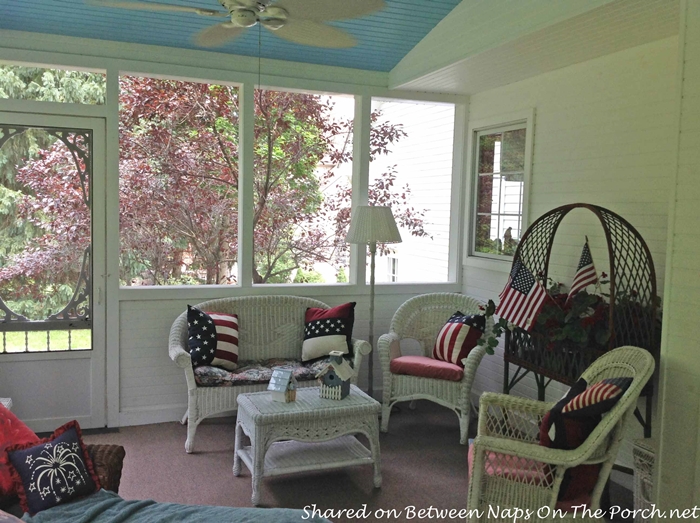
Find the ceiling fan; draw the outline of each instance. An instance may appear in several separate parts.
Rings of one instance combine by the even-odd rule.
[[[347,19],[360,17],[382,9],[385,5],[384,0],[278,0],[217,0],[226,11],[154,2],[110,0],[85,0],[90,5],[105,7],[158,11],[189,12],[204,16],[229,18],[225,22],[205,28],[194,36],[195,44],[202,47],[215,47],[220,46],[240,36],[246,29],[259,23],[263,27],[274,32],[277,36],[295,43],[324,48],[346,48],[355,46],[357,42],[353,36],[342,30],[323,23],[327,21]]]

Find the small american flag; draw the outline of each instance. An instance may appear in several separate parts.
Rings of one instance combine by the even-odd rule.
[[[567,300],[572,298],[577,293],[589,285],[597,282],[597,276],[587,241],[586,239],[582,252],[576,273],[569,292]]]
[[[527,331],[531,330],[534,325],[535,320],[548,296],[544,287],[521,262],[517,261],[513,266],[506,285],[499,297],[500,301],[495,313],[515,325]]]

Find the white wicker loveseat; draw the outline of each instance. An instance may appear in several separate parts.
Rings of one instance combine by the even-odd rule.
[[[292,296],[254,296],[217,299],[195,305],[199,310],[237,314],[239,323],[239,362],[276,359],[301,360],[306,309],[310,307],[329,309],[328,305],[320,301],[304,297]],[[183,312],[172,324],[169,339],[169,354],[172,360],[184,370],[188,391],[188,408],[183,419],[183,423],[187,420],[188,426],[185,450],[189,453],[193,452],[196,427],[205,418],[219,413],[237,410],[237,396],[242,393],[266,390],[268,383],[237,384],[226,386],[199,386],[195,377],[188,348],[187,312]],[[368,342],[353,339],[354,365],[355,375],[352,381],[356,383],[363,356],[372,352]],[[312,386],[317,384],[315,380],[300,381],[298,386]]]
[[[383,377],[383,397],[381,431],[387,432],[392,406],[398,402],[425,399],[435,402],[453,410],[459,418],[460,428],[460,443],[466,445],[471,405],[471,387],[478,367],[485,353],[485,348],[478,346],[472,349],[464,360],[464,372],[461,381],[453,381],[401,374],[393,374],[390,369],[391,360],[401,356],[400,343],[402,339],[412,339],[418,341],[425,357],[432,357],[432,350],[439,332],[451,315],[458,311],[467,314],[479,314],[484,312],[480,308],[483,304],[469,296],[451,293],[431,293],[413,297],[402,304],[393,316],[390,326],[390,332],[379,337],[377,346]],[[492,332],[493,320],[489,318],[486,325],[486,333]]]

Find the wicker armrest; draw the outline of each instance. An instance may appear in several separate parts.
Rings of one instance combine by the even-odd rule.
[[[187,335],[187,314],[183,313],[178,316],[172,325],[169,336],[169,355],[176,365],[183,369],[191,366],[191,355],[186,351]]]
[[[487,452],[492,452],[514,456],[524,459],[531,460],[555,466],[572,467],[584,462],[588,453],[583,446],[569,450],[555,449],[543,446],[533,442],[519,441],[499,437],[487,436],[477,436],[473,443],[476,452],[483,449]]]
[[[371,353],[372,349],[371,345],[367,341],[359,339],[352,338],[353,350],[355,353],[359,353],[366,356]]]
[[[388,361],[397,357],[401,356],[400,348],[399,346],[400,336],[395,332],[381,334],[377,342],[377,350],[381,359],[385,359]]]
[[[88,444],[86,446],[94,465],[95,471],[100,481],[102,488],[118,493],[121,477],[123,465],[123,461],[125,457],[125,450],[121,445],[105,444]]]
[[[551,403],[538,401],[509,395],[486,392],[480,397],[478,435],[498,437],[513,440],[534,442],[538,441],[539,429],[543,416],[555,405]]]

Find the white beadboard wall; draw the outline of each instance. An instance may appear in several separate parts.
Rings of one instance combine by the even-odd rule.
[[[130,299],[128,290],[122,292],[120,303],[120,426],[180,420],[185,412],[187,403],[187,390],[183,371],[174,364],[168,355],[167,341],[172,321],[186,309],[186,304],[195,304],[206,299],[144,299],[142,292],[138,298]],[[288,287],[280,290],[279,294],[296,294],[313,297],[331,306],[335,306],[350,301],[356,301],[356,315],[353,333],[356,338],[368,339],[369,321],[369,298],[367,294],[362,295],[317,293],[306,287],[295,292]],[[388,331],[391,319],[399,305],[419,292],[386,294],[379,290],[375,300],[375,338]],[[379,361],[374,351],[375,384],[381,385]],[[238,296],[258,294],[252,289],[238,289],[230,294]],[[367,367],[364,361],[359,385],[366,388]],[[265,294],[270,294],[269,289],[265,289]]]
[[[671,207],[669,249],[670,266],[667,275],[670,287],[665,302],[667,318],[664,328],[662,347],[662,374],[665,387],[662,394],[663,411],[660,430],[660,451],[658,455],[657,500],[662,509],[692,507],[700,504],[700,370],[697,311],[700,306],[700,281],[698,277],[698,261],[700,257],[700,141],[700,2],[690,0],[681,4],[681,47],[680,62],[683,68],[678,76],[683,79],[680,90],[680,121],[676,123],[679,133],[677,172],[674,182],[675,188]]]
[[[470,104],[470,119],[477,121],[535,108],[533,161],[529,197],[529,223],[552,208],[568,203],[583,202],[601,205],[619,213],[638,229],[648,244],[655,264],[659,294],[663,292],[666,250],[669,183],[675,158],[674,135],[675,123],[677,37],[672,37],[548,73],[523,81],[473,95]],[[599,271],[607,269],[607,252],[602,231],[595,217],[587,211],[575,210],[565,218],[556,235],[550,273],[552,277],[568,285],[573,277],[585,236],[589,236],[593,258]],[[485,299],[496,299],[507,279],[508,263],[490,262],[468,258],[463,267],[463,292]],[[480,368],[474,387],[475,394],[488,390],[501,390],[503,379],[502,351],[493,356],[487,356]],[[529,376],[519,383],[513,393],[536,398],[535,382]],[[547,400],[557,400],[566,388],[555,383],[547,389]],[[629,446],[624,452],[622,461],[630,464]],[[641,435],[641,428],[635,421],[633,433]]]

